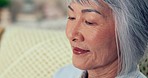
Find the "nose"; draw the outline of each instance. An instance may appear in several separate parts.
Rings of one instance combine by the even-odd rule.
[[[75,24],[77,23],[73,24],[67,24],[66,33],[69,40],[69,41],[76,42],[80,42],[84,41],[84,37],[82,33],[84,32],[81,31],[81,27],[79,23]]]
[[[84,41],[84,37],[83,36],[80,32],[76,31],[72,33],[70,40],[73,42],[80,42]]]

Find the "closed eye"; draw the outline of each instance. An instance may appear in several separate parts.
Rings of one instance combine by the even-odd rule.
[[[75,20],[77,18],[73,17],[68,17],[69,20]]]
[[[88,25],[96,25],[96,23],[87,21],[84,22]]]

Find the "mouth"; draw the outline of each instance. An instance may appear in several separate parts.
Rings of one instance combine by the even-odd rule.
[[[73,53],[77,55],[86,54],[84,53],[89,53],[90,51],[91,50],[87,50],[76,47],[73,48]]]

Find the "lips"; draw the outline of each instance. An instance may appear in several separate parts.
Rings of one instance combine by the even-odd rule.
[[[77,55],[84,54],[90,52],[90,50],[86,50],[78,48],[79,47],[74,47],[73,49],[73,53]]]

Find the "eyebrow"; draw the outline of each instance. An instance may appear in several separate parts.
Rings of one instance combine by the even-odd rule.
[[[80,12],[84,13],[89,12],[94,12],[99,14],[102,15],[100,12],[94,9],[84,9]]]
[[[73,11],[75,10],[69,5],[68,8]]]
[[[84,9],[80,12],[84,13],[89,12],[94,12],[98,14],[102,15],[100,12],[94,9]],[[72,11],[74,11],[74,10],[69,4],[68,8]]]

